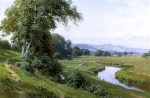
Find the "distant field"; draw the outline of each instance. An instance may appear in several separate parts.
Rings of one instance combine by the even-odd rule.
[[[132,85],[136,85],[134,86],[140,87],[146,90],[150,91],[150,58],[148,59],[142,58],[142,57],[138,55],[133,55],[135,56],[121,57],[96,57],[92,56],[88,57],[83,57],[79,59],[81,60],[94,61],[98,63],[106,65],[110,65],[122,67],[126,67],[130,69],[126,70],[122,70],[118,72],[116,77],[121,81],[126,83],[127,84]]]
[[[129,85],[133,85],[144,89],[147,90],[145,93],[138,93],[134,91],[130,91],[123,88],[124,89],[119,89],[122,87],[114,86],[113,85],[102,81],[97,78],[97,76],[93,76],[92,74],[92,77],[99,81],[104,87],[108,88],[112,92],[114,96],[118,96],[116,98],[119,96],[121,96],[118,98],[149,98],[150,96],[148,89],[149,91],[150,81],[149,83],[150,77],[147,75],[150,75],[150,59],[147,59],[141,58],[141,55],[132,55],[134,56],[122,57],[98,57],[92,56],[86,57],[82,57],[67,61],[65,60],[60,61],[65,68],[63,69],[69,69],[71,70],[78,69],[84,72],[89,72],[89,73],[94,69],[103,69],[107,64],[109,67],[111,63],[113,65],[111,66],[124,67],[128,69],[129,70],[124,70],[117,73],[119,80],[125,80],[126,84],[128,84],[128,78],[130,77],[129,81],[131,82],[131,81],[135,83],[136,84],[129,83]],[[140,72],[140,77],[139,75]],[[145,83],[144,85],[142,84]],[[132,96],[135,95],[137,96]],[[126,73],[123,73],[124,72]],[[130,74],[131,73],[133,74]],[[137,85],[138,84],[140,85]],[[140,97],[137,97],[138,96]]]

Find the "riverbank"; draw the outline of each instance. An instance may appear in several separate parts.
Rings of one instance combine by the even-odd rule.
[[[98,75],[92,74],[91,73],[91,68],[94,69],[101,67],[103,71],[104,69],[106,68],[104,68],[106,64],[103,64],[107,62],[107,63],[112,61],[111,58],[102,58],[90,56],[89,57],[85,57],[77,58],[76,59],[67,61],[65,60],[60,61],[65,68],[65,69],[69,69],[73,70],[74,69],[78,69],[83,72],[87,73],[89,76],[90,77],[94,78],[96,82],[97,81],[100,84],[105,88],[106,88],[111,91],[111,92],[115,97],[113,98],[117,97],[124,98],[137,98],[132,96],[134,95],[143,96],[142,98],[149,98],[150,96],[149,92],[145,91],[147,92],[141,92],[128,90],[124,88],[111,84],[101,80],[96,76]],[[126,63],[120,62],[124,64],[123,66],[120,66],[119,62],[112,62],[115,64],[113,65],[114,67],[116,63],[117,64],[116,66],[122,67],[127,69],[129,64],[130,69],[131,68],[134,66],[132,65],[127,62]],[[118,59],[114,57],[115,58],[111,57],[114,59]],[[126,96],[124,97],[119,97],[121,96]]]
[[[132,86],[137,86],[135,87],[141,88],[147,91],[150,91],[150,59],[146,59],[141,57],[138,54],[137,58],[136,56],[132,57],[133,56],[129,57],[102,57],[98,58],[93,56],[85,58],[85,59],[89,60],[93,60],[100,64],[106,65],[110,65],[112,66],[124,68],[124,70],[122,70],[118,72],[117,71],[116,77],[122,82]]]
[[[124,70],[121,68],[110,66],[106,66],[104,71],[99,72],[98,75],[98,76],[100,79],[113,84],[120,86],[129,90],[132,90],[144,92],[143,90],[132,86],[130,86],[124,83],[121,83],[116,77],[116,73],[121,70]]]

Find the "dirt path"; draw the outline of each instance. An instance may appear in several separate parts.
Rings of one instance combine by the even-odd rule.
[[[20,83],[21,85],[21,79],[15,71],[11,69],[11,64],[6,64],[5,62],[4,66],[6,70],[6,71],[10,72],[12,76],[14,81],[16,81],[16,87],[20,88],[21,87]],[[26,96],[24,92],[22,91],[19,92],[19,97],[17,98],[26,98]]]
[[[14,81],[19,82],[20,80],[20,78],[16,72],[11,69],[11,64],[4,64],[4,68],[5,67],[7,71],[11,73]]]

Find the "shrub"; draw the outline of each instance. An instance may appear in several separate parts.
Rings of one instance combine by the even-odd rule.
[[[55,58],[58,59],[63,59],[62,55],[60,54],[62,53],[57,53],[59,52],[55,53]]]
[[[21,62],[21,67],[27,71],[31,73],[34,73],[35,72],[33,67],[27,62],[23,61],[25,62]]]
[[[84,88],[85,87],[87,83],[85,77],[81,72],[77,71],[76,71],[74,72],[73,72],[71,76],[69,78],[67,84],[70,86],[77,88]]]
[[[92,85],[88,87],[88,90],[94,94],[100,96],[107,98],[111,98],[111,95],[109,91],[98,85]]]
[[[62,68],[58,62],[56,61],[58,60],[53,60],[46,54],[42,53],[38,53],[32,54],[34,53],[29,53],[26,59],[25,57],[23,60],[23,62],[25,62],[27,63],[24,63],[23,68],[29,72],[34,72],[35,68],[36,69],[42,73],[42,74],[46,75],[55,76],[59,74],[62,70]]]
[[[46,89],[42,87],[38,87],[35,92],[26,92],[27,98],[60,98],[58,97],[54,94],[54,93],[49,91]]]

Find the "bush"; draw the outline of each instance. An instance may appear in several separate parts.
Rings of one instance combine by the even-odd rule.
[[[58,59],[63,59],[62,55],[60,54],[62,53],[55,53],[55,58]]]
[[[11,49],[11,45],[10,45],[9,41],[5,40],[1,40],[0,38],[0,48],[3,49]]]
[[[84,74],[77,70],[78,71],[73,72],[67,80],[68,80],[67,83],[68,85],[76,88],[82,88],[86,90],[91,92],[92,93],[101,97],[102,98],[112,98],[111,95],[111,93],[106,89],[98,85],[94,84],[96,82],[92,82],[90,78],[86,77]]]
[[[46,89],[42,87],[38,87],[35,92],[26,92],[27,98],[60,98],[58,97],[54,94],[54,93],[49,91]]]
[[[88,87],[88,90],[94,94],[100,96],[102,96],[106,98],[111,98],[111,96],[110,92],[107,92],[109,91],[105,89],[98,85],[92,85]]]
[[[56,61],[58,60],[52,60],[48,55],[43,53],[39,53],[33,54],[34,53],[29,53],[26,59],[25,57],[23,60],[23,62],[27,62],[28,63],[24,63],[23,68],[29,72],[34,72],[35,70],[36,69],[41,72],[41,73],[45,75],[56,76],[61,73],[62,69],[62,68],[58,62]]]
[[[70,86],[77,88],[84,88],[85,87],[87,83],[85,77],[81,72],[77,71],[73,72],[73,73],[69,78],[67,84]]]

